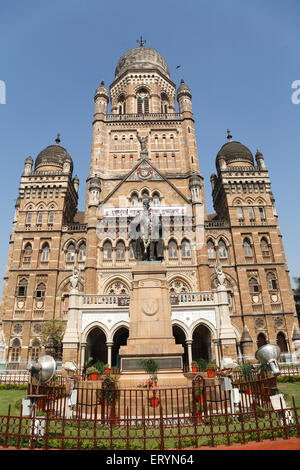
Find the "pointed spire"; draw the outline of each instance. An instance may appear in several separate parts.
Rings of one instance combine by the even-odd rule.
[[[59,145],[60,141],[60,133],[58,133],[57,136],[56,140],[55,138],[56,144],[57,145]]]

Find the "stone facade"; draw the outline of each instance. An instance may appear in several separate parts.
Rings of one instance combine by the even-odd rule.
[[[253,357],[257,348],[266,342],[279,344],[283,353],[294,353],[298,336],[296,311],[269,175],[262,153],[258,150],[254,158],[250,150],[232,138],[228,130],[227,141],[216,155],[216,173],[211,176],[212,193],[215,214],[207,214],[202,176],[200,171],[196,144],[191,90],[182,80],[178,89],[171,79],[165,59],[156,50],[140,46],[125,53],[118,62],[114,80],[109,89],[102,82],[95,92],[91,157],[86,189],[85,212],[78,212],[78,178],[73,176],[73,162],[57,136],[56,143],[43,150],[34,161],[28,156],[21,177],[9,249],[1,309],[2,343],[2,360],[15,364],[33,358],[45,351],[41,343],[41,330],[43,322],[54,319],[65,321],[66,329],[63,344],[63,360],[75,360],[81,367],[88,356],[119,366],[119,347],[125,346],[130,324],[129,307],[132,288],[132,272],[136,265],[128,235],[128,224],[146,197],[150,199],[151,208],[161,214],[164,222],[164,258],[162,262],[170,292],[172,324],[176,342],[184,347],[183,361],[190,365],[192,360],[202,357],[220,362],[223,357]],[[71,287],[74,266],[80,267],[80,279],[75,291]],[[223,281],[221,287],[216,274],[216,266],[221,266]],[[139,137],[146,138],[144,152]]]

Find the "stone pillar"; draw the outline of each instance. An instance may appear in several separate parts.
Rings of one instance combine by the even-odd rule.
[[[80,360],[80,349],[79,351],[81,333],[80,332],[81,325],[80,304],[80,299],[81,295],[77,287],[71,289],[69,299],[68,318],[66,330],[63,339],[63,362],[69,360],[73,360],[78,364]]]
[[[111,368],[112,364],[112,350],[113,342],[108,342],[106,343],[108,350],[108,356],[107,354],[108,359],[107,362],[110,368]]]
[[[236,336],[230,319],[230,315],[228,301],[228,297],[227,290],[224,284],[222,284],[217,287],[218,319],[217,323],[219,331],[219,337],[221,352],[222,357],[230,357],[234,359],[237,357],[236,344]],[[221,358],[218,359],[221,360]]]
[[[188,350],[188,361],[189,371],[191,371],[192,363],[192,344],[193,340],[192,339],[190,340],[186,340],[186,342]]]

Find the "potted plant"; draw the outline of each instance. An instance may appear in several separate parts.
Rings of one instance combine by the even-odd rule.
[[[242,376],[245,382],[250,382],[254,380],[253,372],[254,372],[252,364],[249,362],[243,362],[239,365],[239,369]],[[252,394],[252,390],[251,385],[250,383],[243,385],[243,388],[247,394]]]
[[[102,376],[104,373],[104,366],[103,362],[98,360],[95,364],[92,365],[97,369],[98,373],[98,379],[102,380]]]
[[[110,377],[103,382],[101,393],[102,399],[103,399],[105,404],[111,405],[117,401],[118,397],[118,390],[116,378]]]
[[[156,395],[157,389],[156,391],[157,385],[157,377],[156,373],[157,373],[159,369],[159,365],[158,364],[155,360],[151,359],[142,359],[144,360],[140,360],[140,362],[145,371],[150,375],[149,379],[147,380],[148,388],[154,388],[153,391],[153,395],[150,399],[150,403],[152,407],[157,407],[159,402],[159,398]]]
[[[83,369],[83,375],[86,376],[87,374],[87,370],[90,365],[91,367],[92,361],[93,363],[93,359],[94,358],[90,357],[85,361]]]
[[[105,373],[109,375],[111,372],[111,366],[110,368],[109,364],[105,364],[104,367],[104,369]]]
[[[196,402],[203,404],[203,396],[204,388],[200,385],[198,383],[195,389],[195,396]]]
[[[204,372],[202,371],[206,371],[207,366],[207,362],[204,358],[200,358],[197,363],[198,363],[198,370]]]
[[[86,372],[87,376],[91,379],[90,380],[94,381],[98,380],[98,369],[97,369],[93,366],[91,366],[87,368]]]
[[[212,363],[208,363],[206,367],[207,375],[210,379],[211,378],[215,377],[215,375],[217,367],[215,363],[211,362]]]
[[[198,370],[198,365],[197,361],[192,361],[191,365],[192,371],[193,372],[197,372]]]

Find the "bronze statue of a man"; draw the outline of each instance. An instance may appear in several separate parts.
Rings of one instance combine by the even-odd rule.
[[[132,243],[135,258],[139,261],[143,261],[147,260],[151,261],[156,260],[163,260],[164,248],[162,236],[162,225],[159,216],[152,214],[148,199],[143,200],[143,212],[137,215],[130,224],[129,233]]]

